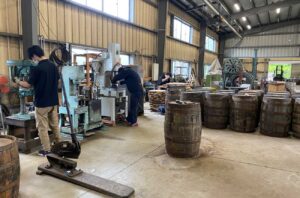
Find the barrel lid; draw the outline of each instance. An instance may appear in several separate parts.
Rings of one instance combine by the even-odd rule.
[[[164,90],[149,90],[149,92],[167,92]]]
[[[188,101],[184,101],[179,100],[175,101],[172,101],[167,104],[172,105],[177,105],[182,106],[186,105],[186,106],[199,104],[199,103]]]
[[[183,87],[187,86],[187,83],[169,83],[168,82],[167,87],[172,87],[183,86]]]
[[[15,137],[11,136],[0,135],[0,151],[5,150],[11,147],[11,145],[16,139]]]

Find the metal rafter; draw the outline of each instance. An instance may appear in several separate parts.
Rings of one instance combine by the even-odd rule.
[[[300,23],[300,18],[296,18],[298,19],[294,19],[289,21],[280,22],[278,23],[274,23],[267,25],[266,25],[248,30],[243,33],[242,36],[247,36],[257,34],[263,32],[288,26],[298,24]],[[235,34],[231,33],[227,35],[226,34],[226,38],[231,38],[235,36]]]
[[[261,27],[262,23],[258,14],[256,14],[257,19],[259,23],[259,27],[260,25]],[[250,0],[251,4],[252,4],[252,8],[256,8],[256,6],[254,0]]]
[[[259,12],[266,12],[270,10],[275,10],[277,8],[282,7],[286,7],[294,5],[300,3],[300,1],[298,0],[284,0],[286,1],[281,1],[274,3],[269,4],[265,6],[258,7],[246,10],[242,12],[236,13],[231,16],[233,20],[234,19],[237,19],[242,17],[245,16],[245,17],[257,14]]]
[[[292,6],[289,6],[288,13],[288,19],[287,20],[289,21],[291,17],[292,10]]]

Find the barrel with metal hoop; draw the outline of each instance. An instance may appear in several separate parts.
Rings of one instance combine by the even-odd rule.
[[[296,98],[294,103],[292,119],[292,126],[293,136],[299,138],[300,138],[300,98]]]
[[[17,198],[19,193],[20,177],[20,165],[18,148],[16,140],[16,138],[12,136],[0,135],[0,197],[7,198]]]
[[[237,95],[233,95],[232,98],[230,106],[230,128],[233,130],[240,132],[255,132],[257,125],[257,119],[258,113],[257,115],[258,105],[258,100],[257,96]]]
[[[201,111],[201,119],[203,122],[204,112],[204,98],[206,93],[210,93],[210,91],[206,90],[200,91],[202,90],[196,90],[198,91],[193,90],[191,91],[186,91],[181,93],[181,98],[180,98],[181,100],[186,101],[196,102],[200,103]]]
[[[264,94],[265,93],[261,90],[243,90],[238,93],[240,95],[253,96],[257,96],[258,102],[257,116],[257,120],[256,122],[258,127],[259,123],[260,117],[261,108],[261,105]]]
[[[290,128],[292,113],[292,105],[291,98],[280,98],[268,97],[264,97],[263,99],[261,112],[260,123],[260,133],[266,135],[276,137],[284,137],[288,136],[288,135]]]
[[[187,84],[185,83],[169,83],[167,84],[166,95],[166,100],[165,105],[166,103],[166,108],[167,110],[168,103],[172,101],[180,100],[180,98],[181,92],[186,91]]]
[[[230,96],[228,94],[216,93],[208,93],[205,95],[204,106],[204,126],[215,129],[223,129],[227,128],[229,117],[229,100]]]
[[[201,138],[202,125],[201,120],[200,108],[200,104],[187,101],[178,101],[174,102],[169,102],[165,117],[164,129],[166,148],[167,153],[171,156],[176,157],[188,158],[189,157],[194,157],[198,155]]]

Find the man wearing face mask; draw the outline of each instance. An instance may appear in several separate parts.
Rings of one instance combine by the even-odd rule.
[[[39,154],[45,156],[50,153],[51,146],[50,145],[50,141],[48,133],[48,127],[50,127],[53,133],[55,138],[55,142],[59,142],[61,140],[60,133],[58,125],[58,120],[57,107],[59,103],[58,96],[58,85],[59,75],[57,67],[45,57],[44,52],[41,47],[35,45],[27,49],[29,59],[33,60],[34,62],[38,62],[38,65],[31,70],[30,75],[28,82],[20,80],[16,78],[15,80],[18,85],[24,88],[28,88],[33,87],[35,95],[35,102],[34,100],[35,108],[36,122],[37,128],[39,132],[39,136],[44,150],[39,151]]]

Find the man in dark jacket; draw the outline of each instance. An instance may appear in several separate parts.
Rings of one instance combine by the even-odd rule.
[[[39,134],[43,149],[38,153],[44,156],[50,153],[51,147],[48,132],[48,127],[50,127],[53,133],[55,138],[55,142],[59,142],[61,138],[58,123],[58,117],[57,110],[59,102],[58,97],[58,85],[59,75],[57,67],[45,57],[44,52],[39,46],[33,46],[28,49],[28,57],[32,60],[38,62],[38,65],[32,69],[30,74],[29,81],[21,81],[16,78],[16,83],[20,86],[26,88],[34,87],[35,99],[34,103],[36,108],[35,107],[36,124]]]
[[[112,80],[113,84],[122,79],[121,84],[126,84],[127,88],[130,93],[130,105],[129,109],[128,116],[126,119],[129,125],[132,126],[138,126],[137,120],[137,116],[138,112],[137,113],[138,105],[139,101],[143,94],[140,76],[139,76],[137,72],[128,67],[123,67],[119,68],[118,73]]]

